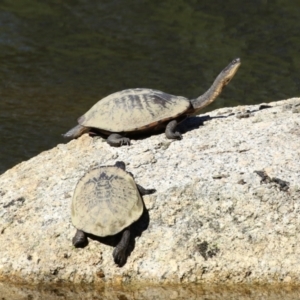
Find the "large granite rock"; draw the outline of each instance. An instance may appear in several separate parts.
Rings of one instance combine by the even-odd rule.
[[[148,283],[223,282],[288,282],[299,283],[300,279],[300,176],[300,113],[300,99],[295,98],[268,104],[272,107],[252,106],[220,109],[205,115],[188,119],[180,126],[184,132],[182,141],[170,141],[162,134],[139,140],[133,140],[130,147],[112,148],[100,138],[92,138],[87,135],[56,147],[10,169],[0,177],[0,280],[32,284],[43,283],[91,283],[98,284],[143,282]],[[103,241],[91,240],[88,246],[82,249],[74,248],[71,241],[75,231],[70,218],[70,204],[74,188],[79,178],[92,166],[108,164],[114,164],[116,160],[126,161],[127,169],[135,175],[136,182],[147,188],[157,188],[157,193],[143,197],[148,213],[135,225],[137,236],[132,251],[124,267],[120,268],[113,264],[112,247],[117,237]]]

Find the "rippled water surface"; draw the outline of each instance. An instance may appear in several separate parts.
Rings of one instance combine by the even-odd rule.
[[[98,100],[113,92],[132,87],[148,87],[187,97],[194,97],[204,92],[210,85],[217,74],[235,57],[242,58],[242,66],[232,81],[215,103],[208,107],[208,111],[218,107],[273,101],[299,95],[300,79],[299,69],[300,65],[300,1],[258,0],[244,2],[233,0],[200,1],[192,0],[160,1],[146,0],[136,1],[46,0],[42,1],[24,0],[1,0],[0,5],[0,55],[1,59],[0,78],[0,139],[1,143],[0,160],[0,173],[21,161],[29,158],[64,141],[60,135],[76,124],[76,119]]]

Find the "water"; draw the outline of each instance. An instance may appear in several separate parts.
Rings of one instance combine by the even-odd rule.
[[[209,110],[219,107],[272,101],[299,95],[300,77],[299,73],[300,55],[300,24],[298,20],[300,9],[299,1],[280,1],[254,0],[246,4],[236,0],[198,1],[194,0],[158,1],[79,0],[75,1],[47,0],[43,1],[21,0],[7,1],[0,1],[0,56],[1,60],[0,77],[0,140],[1,144],[0,163],[0,174],[12,166],[64,141],[60,135],[76,124],[76,119],[101,98],[113,92],[132,87],[148,87],[179,95],[194,97],[204,92],[210,85],[217,74],[235,57],[242,57],[242,66],[231,83]]]
[[[46,0],[42,1],[24,0],[2,0],[0,4],[0,57],[1,61],[0,76],[0,174],[17,163],[30,158],[42,151],[50,148],[63,141],[60,135],[76,124],[76,119],[98,100],[111,93],[130,87],[148,87],[179,95],[194,97],[204,92],[210,85],[217,74],[235,57],[242,58],[242,66],[233,80],[218,99],[208,110],[219,107],[266,102],[299,96],[300,78],[299,68],[300,62],[300,6],[299,1],[255,0],[244,2],[233,0],[198,1],[194,0],[161,1],[149,0],[132,1],[108,0],[97,1],[87,0]],[[141,298],[138,293],[111,291],[119,299],[158,299],[160,295],[172,295],[173,299],[183,299],[190,291],[193,299],[218,299],[289,299],[299,299],[299,292],[271,288],[261,294],[253,288],[233,291],[229,289],[204,293],[202,289],[193,290],[186,288],[169,289],[160,287],[159,290],[150,290]],[[1,286],[3,299],[67,299],[69,294],[72,299],[81,299],[83,292],[65,291],[61,289],[43,291],[10,288]],[[92,291],[94,299],[100,299],[102,295]],[[4,296],[4,289],[9,289],[8,296]],[[13,298],[10,293],[15,293]]]

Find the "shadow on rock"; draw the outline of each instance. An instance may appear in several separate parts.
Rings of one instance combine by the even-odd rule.
[[[144,206],[143,213],[139,219],[130,225],[130,237],[129,244],[127,248],[125,253],[126,259],[123,263],[119,264],[119,268],[125,265],[127,261],[127,259],[131,254],[133,251],[135,247],[135,238],[141,236],[143,232],[144,231],[148,228],[150,220],[148,209]],[[117,234],[112,236],[101,237],[91,234],[87,234],[87,237],[91,239],[112,247],[116,247],[120,242],[122,238],[123,232],[125,229],[123,230]],[[88,244],[88,240],[87,242],[79,247],[79,248],[83,248],[87,246]]]

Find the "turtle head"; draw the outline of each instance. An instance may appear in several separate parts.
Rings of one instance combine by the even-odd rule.
[[[117,161],[115,164],[115,166],[125,171],[126,167],[124,162],[122,161]]]
[[[231,80],[234,76],[238,69],[241,63],[241,62],[240,58],[236,58],[225,68],[223,70],[218,77],[220,77],[220,83],[222,84],[222,88],[226,86]]]

